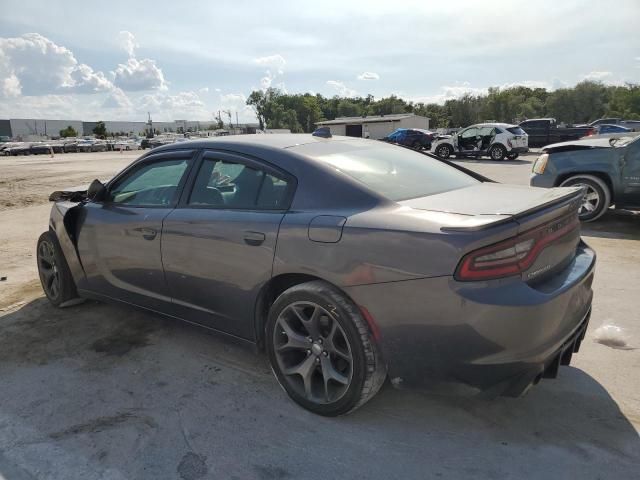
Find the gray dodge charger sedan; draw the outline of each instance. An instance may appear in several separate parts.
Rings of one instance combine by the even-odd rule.
[[[582,193],[580,187],[544,189],[498,184],[454,165],[405,148],[371,140],[307,135],[251,135],[192,141],[160,147],[142,156],[106,184],[94,180],[89,188],[54,192],[49,230],[41,235],[37,247],[37,261],[44,292],[54,305],[64,306],[83,298],[122,302],[207,327],[266,349],[275,376],[293,401],[321,415],[339,415],[352,411],[374,396],[388,376],[394,386],[447,387],[464,384],[466,391],[517,396],[544,377],[555,377],[560,365],[567,365],[583,339],[590,315],[595,254],[580,238],[578,215]]]

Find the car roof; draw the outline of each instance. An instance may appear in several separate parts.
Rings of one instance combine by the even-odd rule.
[[[205,138],[201,138],[180,142],[180,147],[183,148],[188,146],[196,149],[205,148],[216,148],[217,144],[228,146],[232,146],[236,145],[239,147],[246,146],[269,147],[279,149],[285,149],[308,143],[321,143],[333,141],[343,141],[355,138],[355,137],[334,136],[327,138],[316,136],[309,134],[251,134],[247,135],[235,135]],[[153,152],[169,150],[176,144],[169,144],[154,149]]]
[[[491,122],[489,123],[480,123],[471,125],[471,127],[502,127],[507,128],[518,127],[518,125],[496,122]]]

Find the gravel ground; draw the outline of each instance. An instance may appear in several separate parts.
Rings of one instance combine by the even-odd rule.
[[[613,211],[601,221],[583,228],[586,241],[599,252],[594,308],[587,339],[569,367],[562,367],[558,379],[543,381],[522,399],[481,400],[473,398],[442,397],[424,392],[397,391],[387,384],[374,400],[350,416],[336,419],[319,418],[293,405],[278,386],[262,355],[198,328],[123,307],[90,302],[58,311],[45,301],[39,288],[33,255],[37,235],[46,228],[49,209],[46,199],[51,190],[110,176],[138,155],[134,153],[61,154],[54,157],[0,158],[0,276],[7,276],[0,289],[0,479],[159,479],[418,478],[585,478],[637,478],[640,467],[640,308],[640,215]],[[466,166],[499,181],[527,184],[533,155],[511,162],[459,161]],[[616,349],[594,342],[594,330],[608,322],[624,329],[630,349]]]

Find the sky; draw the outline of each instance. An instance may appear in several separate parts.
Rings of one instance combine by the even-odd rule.
[[[491,86],[505,87],[519,85],[557,89],[589,78],[609,84],[640,83],[640,0],[617,0],[610,5],[601,0],[473,1],[332,1],[207,1],[101,2],[2,0],[0,23],[0,118],[59,118],[83,120],[146,120],[148,111],[154,120],[212,120],[219,109],[237,112],[241,122],[256,120],[245,100],[253,90],[277,87],[288,93],[320,93],[326,96],[373,95],[378,98],[394,94],[408,100],[439,103],[468,93],[483,93]]]

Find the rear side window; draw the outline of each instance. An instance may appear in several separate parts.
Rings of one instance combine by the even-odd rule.
[[[526,132],[521,128],[517,126],[515,127],[506,128],[508,129],[506,130],[515,135],[526,135]]]
[[[204,159],[195,181],[193,189],[189,197],[188,204],[192,206],[205,206],[230,209],[273,210],[283,210],[286,197],[288,182],[260,169],[239,163],[209,159]]]
[[[462,188],[480,183],[478,180],[442,162],[411,150],[384,145],[363,146],[359,143],[355,145],[348,142],[333,142],[329,144],[308,144],[294,147],[294,151],[310,156],[331,166],[337,170],[357,180],[370,189],[394,201],[405,200]]]

